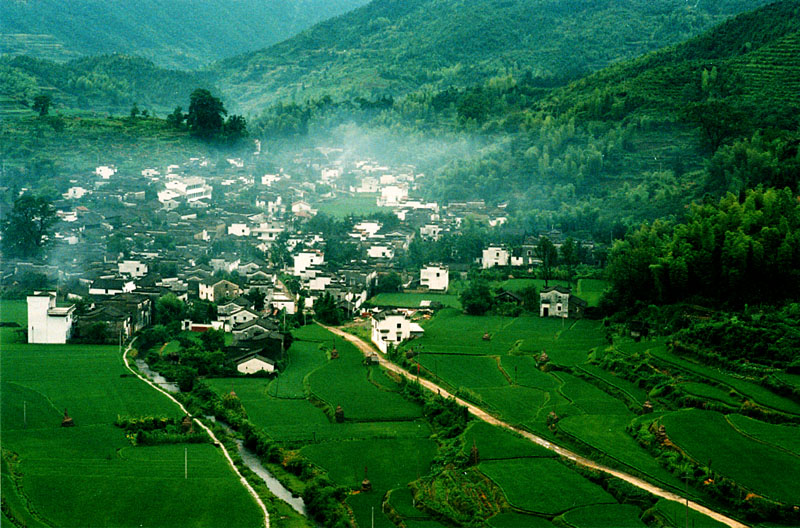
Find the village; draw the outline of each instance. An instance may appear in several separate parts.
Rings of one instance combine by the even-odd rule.
[[[286,318],[310,314],[323,296],[328,296],[345,319],[372,318],[372,342],[383,352],[423,332],[415,317],[438,307],[435,295],[451,291],[451,280],[465,280],[470,269],[502,268],[532,274],[542,263],[536,250],[540,237],[549,237],[557,250],[565,240],[557,230],[530,236],[514,248],[502,243],[485,245],[477,258],[415,264],[405,257],[413,240],[435,242],[458,232],[464,222],[479,222],[488,228],[504,225],[507,219],[504,203],[492,208],[482,201],[439,204],[418,199],[417,174],[414,165],[390,167],[369,159],[354,159],[335,148],[312,148],[298,153],[289,165],[268,174],[256,174],[253,161],[261,153],[258,141],[251,159],[230,158],[217,163],[198,157],[164,167],[143,166],[139,174],[121,174],[113,165],[97,167],[92,175],[77,177],[55,205],[60,222],[56,225],[50,264],[10,261],[4,263],[6,284],[20,277],[37,277],[47,285],[57,284],[61,298],[52,287],[28,292],[28,343],[124,343],[154,323],[153,311],[159,299],[169,295],[188,305],[203,307],[179,322],[181,331],[201,332],[216,328],[233,336],[225,351],[241,373],[272,372],[287,331]],[[543,317],[580,317],[587,304],[566,287],[542,289],[539,314]],[[351,228],[333,241],[314,229],[312,220],[327,203],[357,201],[349,215]],[[400,278],[393,290],[433,294],[415,307],[375,307],[368,303],[387,274]],[[591,240],[577,243],[584,259],[591,259],[596,245]],[[504,300],[521,305],[524,300],[515,292],[501,292]],[[339,259],[325,258],[333,245]]]

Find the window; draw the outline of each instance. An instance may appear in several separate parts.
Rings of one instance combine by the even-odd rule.
[[[401,323],[397,323],[397,329],[401,329],[402,328],[402,324]]]

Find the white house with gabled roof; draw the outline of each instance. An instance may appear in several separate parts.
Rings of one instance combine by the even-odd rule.
[[[32,295],[27,296],[28,326],[28,343],[37,344],[65,344],[70,337],[74,318],[75,306],[61,307],[56,306],[56,292],[36,292]]]
[[[397,346],[404,341],[413,337],[420,336],[425,332],[419,324],[412,322],[410,316],[402,312],[394,310],[385,310],[373,316],[372,323],[372,327],[371,340],[383,353],[387,352],[389,345]]]

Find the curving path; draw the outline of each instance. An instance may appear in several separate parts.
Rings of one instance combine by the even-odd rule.
[[[206,432],[215,444],[220,447],[230,466],[240,479],[241,483],[249,492],[263,512],[265,520],[265,528],[270,528],[270,521],[269,514],[265,505],[254,489],[239,471],[232,459],[225,446],[218,440],[213,431],[197,418],[193,416],[193,421]],[[126,348],[123,354],[123,360],[126,368],[140,379],[164,395],[180,407],[184,414],[191,415],[182,404],[170,394],[160,387],[141,375],[129,366],[127,355],[133,344],[133,340]]]
[[[732,528],[748,528],[748,526],[736,520],[716,512],[700,504],[658,487],[642,479],[615,469],[602,465],[531,433],[513,426],[495,417],[473,404],[454,396],[430,380],[420,378],[392,362],[370,345],[358,337],[343,331],[337,328],[321,325],[328,330],[345,339],[353,344],[367,356],[377,352],[380,365],[389,370],[411,380],[418,381],[422,386],[447,398],[453,398],[461,405],[467,407],[471,414],[488,423],[514,432],[531,441],[568,459],[582,466],[604,472],[627,482],[656,496],[668,500],[688,505],[688,507]]]

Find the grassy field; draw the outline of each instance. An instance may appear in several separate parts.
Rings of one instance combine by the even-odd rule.
[[[553,361],[560,364],[570,365],[586,361],[589,350],[604,344],[604,335],[601,331],[599,322],[586,320],[571,321],[525,316],[516,318],[497,316],[469,316],[455,310],[443,310],[432,319],[424,323],[425,334],[410,345],[415,348],[422,347],[425,352],[482,355],[533,355],[546,351]],[[484,334],[489,334],[489,340],[484,339]]]
[[[554,528],[553,524],[543,518],[515,512],[505,512],[492,517],[489,521],[489,525],[495,528]]]
[[[364,367],[363,362],[363,354],[347,341],[339,340],[336,345],[339,353],[339,359],[329,361],[309,374],[307,381],[310,393],[334,408],[340,404],[343,408],[346,420],[363,421],[378,421],[411,420],[421,417],[421,407],[410,402],[394,391],[382,390],[370,383],[368,370],[375,367]]]
[[[470,453],[473,445],[478,448],[480,461],[512,459],[536,457],[556,457],[555,453],[543,447],[533,443],[508,431],[484,422],[473,422],[463,436],[463,450],[466,454]]]
[[[482,462],[479,467],[481,471],[495,482],[502,489],[511,505],[522,510],[543,514],[555,515],[580,506],[587,506],[599,504],[616,504],[615,500],[599,486],[592,483],[554,459],[548,458],[523,458],[519,459]]]
[[[691,409],[669,413],[661,418],[670,439],[701,464],[708,465],[714,470],[756,493],[785,503],[796,504],[800,503],[800,487],[797,483],[797,475],[800,475],[800,456],[783,451],[739,433],[720,413]]]
[[[641,510],[635,506],[620,504],[598,505],[586,507],[576,508],[565,513],[562,517],[564,522],[575,528],[646,528],[646,524],[640,520]]]
[[[375,512],[375,527],[394,527],[381,510],[382,497],[391,489],[405,488],[408,483],[427,473],[437,445],[431,438],[432,431],[422,417],[422,407],[402,397],[396,382],[387,376],[376,366],[364,367],[362,354],[352,345],[314,324],[295,330],[295,339],[289,352],[290,366],[274,380],[259,378],[227,378],[206,380],[219,395],[234,391],[241,401],[251,421],[285,447],[298,450],[313,463],[326,471],[331,479],[339,485],[358,490],[366,467],[373,486],[373,492],[352,494],[347,500],[360,526],[370,526],[373,507]],[[345,423],[337,423],[333,418],[333,409],[341,404],[345,415]],[[335,343],[339,359],[329,360],[326,353]],[[433,522],[423,515],[419,522]]]
[[[791,424],[779,425],[766,423],[738,414],[728,414],[725,418],[732,426],[740,432],[761,442],[766,443],[793,453],[800,456],[800,427],[796,424]]]
[[[654,480],[680,490],[682,486],[681,481],[663,467],[625,431],[631,420],[631,416],[583,415],[577,415],[563,419],[558,423],[559,430],[590,446],[597,451],[645,474]]]
[[[688,394],[708,400],[712,400],[734,407],[739,407],[741,401],[735,397],[731,396],[730,392],[709,384],[696,382],[685,382],[678,385],[680,388]]]
[[[362,216],[374,213],[385,212],[388,210],[377,205],[377,195],[371,194],[341,195],[340,193],[336,198],[315,203],[314,206],[321,213],[340,218],[351,216]]]
[[[440,303],[442,306],[454,308],[460,310],[462,307],[457,295],[437,293],[379,293],[367,301],[374,306],[383,307],[412,308],[419,308],[422,301],[429,301],[433,303]]]
[[[685,505],[675,502],[661,499],[656,505],[654,509],[658,513],[674,528],[683,528],[686,524],[687,514]],[[724,528],[728,525],[726,525],[700,513],[693,510],[688,510],[688,516],[689,526],[696,528]]]
[[[121,429],[112,425],[118,415],[164,415],[179,419],[180,411],[173,403],[125,370],[117,347],[74,345],[30,345],[17,342],[4,328],[0,358],[2,412],[0,418],[3,442],[3,483],[4,498],[9,497],[21,519],[46,520],[48,524],[66,527],[107,526],[206,526],[221,525],[250,527],[263,526],[261,512],[228,466],[218,449],[209,444],[179,444],[133,448]],[[61,428],[64,409],[74,418],[75,428]],[[184,449],[188,450],[189,478],[184,480]],[[25,500],[31,505],[27,514],[19,509]],[[4,318],[14,311],[3,302]],[[175,508],[175,504],[193,505],[189,508]]]

